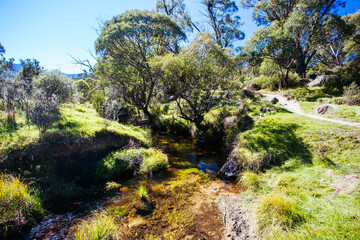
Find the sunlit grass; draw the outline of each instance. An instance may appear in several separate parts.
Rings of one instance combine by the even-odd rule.
[[[18,177],[9,176],[5,176],[1,173],[0,182],[0,236],[6,236],[7,228],[7,224],[11,224],[12,222],[16,222],[22,224],[34,225],[39,218],[44,212],[42,207],[41,202],[36,191],[32,191],[28,186],[20,181]]]
[[[360,129],[321,121],[285,112],[274,115],[269,115],[260,120],[260,124],[255,124],[254,129],[248,132],[246,142],[237,146],[250,151],[254,148],[268,149],[274,146],[278,146],[283,160],[281,164],[270,168],[265,171],[256,173],[245,173],[240,176],[240,183],[248,188],[243,197],[254,198],[257,204],[253,206],[258,233],[265,239],[358,239],[360,235],[360,205],[359,190],[340,194],[334,188],[335,180],[345,176],[358,173],[360,169],[360,152],[359,143]],[[283,125],[290,124],[296,124],[292,134],[303,143],[304,151],[297,151],[293,144],[282,145],[282,139],[279,145],[267,144],[272,142],[287,133],[275,131],[279,124]],[[356,178],[346,183],[342,188],[356,184]],[[268,123],[268,127],[263,128],[261,123]],[[260,192],[258,185],[260,181]]]
[[[161,152],[160,150],[152,148],[147,149],[143,148],[138,148],[134,149],[129,149],[117,151],[110,154],[98,162],[96,168],[96,175],[99,180],[103,179],[108,180],[114,178],[121,177],[121,175],[127,172],[136,172],[147,174],[159,171],[167,168],[168,164],[168,159],[167,155]]]
[[[75,239],[78,240],[112,240],[119,239],[118,227],[116,226],[115,222],[115,218],[107,215],[103,213],[98,213],[91,219],[87,221],[82,221],[78,226],[75,233]]]

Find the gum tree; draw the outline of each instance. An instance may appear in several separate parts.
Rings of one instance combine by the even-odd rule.
[[[241,3],[243,7],[254,8],[254,18],[259,25],[265,25],[264,28],[268,28],[273,25],[277,25],[281,28],[282,34],[285,34],[289,38],[292,43],[293,60],[296,62],[296,71],[300,76],[304,76],[310,62],[318,50],[321,41],[326,37],[321,29],[324,28],[327,22],[326,19],[329,15],[335,14],[338,8],[344,6],[345,2],[340,0],[286,0],[282,1],[274,0],[243,0]],[[265,37],[264,46],[267,44]],[[279,28],[272,28],[277,30]]]
[[[124,101],[134,106],[145,114],[151,124],[154,120],[154,116],[150,111],[150,106],[157,93],[156,88],[158,87],[159,77],[157,72],[153,70],[149,64],[149,60],[156,56],[162,55],[167,53],[174,49],[174,43],[171,38],[176,37],[179,41],[184,40],[186,36],[176,22],[166,15],[157,13],[150,11],[129,11],[113,18],[112,20],[106,21],[101,33],[96,42],[96,52],[99,56],[99,60],[96,67],[96,73],[117,90]]]
[[[167,92],[173,96],[180,113],[180,117],[194,123],[198,129],[203,130],[202,122],[206,113],[217,104],[218,100],[221,96],[216,92],[226,86],[227,78],[232,69],[233,64],[232,59],[223,48],[218,45],[211,39],[209,35],[201,35],[188,46],[183,49],[178,55],[169,54],[159,58],[152,62],[152,67],[161,69],[163,73],[162,82],[167,90]]]

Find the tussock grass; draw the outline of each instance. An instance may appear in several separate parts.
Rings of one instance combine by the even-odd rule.
[[[261,235],[267,234],[267,231],[270,225],[274,229],[278,228],[281,230],[287,230],[292,228],[296,225],[300,223],[304,220],[303,213],[296,208],[296,204],[291,200],[282,196],[278,195],[265,195],[260,197],[256,206],[257,224],[258,230]]]
[[[142,148],[138,148],[136,149],[129,149],[117,151],[110,154],[106,157],[98,162],[96,166],[96,176],[98,180],[107,180],[119,177],[128,171],[132,171],[146,174],[151,173],[162,170],[167,168],[168,164],[168,160],[167,155],[161,152],[160,150],[152,148],[148,149]]]
[[[94,218],[88,221],[82,221],[77,228],[75,234],[75,239],[78,240],[111,240],[120,239],[119,237],[118,228],[115,223],[115,218],[110,216],[108,216],[103,213],[97,213]]]
[[[6,237],[7,233],[7,230],[15,225],[34,225],[39,218],[43,215],[44,211],[42,207],[40,199],[37,192],[30,189],[26,184],[22,183],[18,177],[9,176],[5,176],[1,173],[0,182],[0,236]]]
[[[248,189],[254,190],[255,191],[260,189],[261,187],[261,181],[258,175],[258,174],[255,173],[250,171],[246,171],[242,173],[239,179],[238,184]]]
[[[145,201],[149,200],[149,191],[144,185],[140,183],[140,185],[139,183],[136,187],[136,192],[139,197],[143,200]]]

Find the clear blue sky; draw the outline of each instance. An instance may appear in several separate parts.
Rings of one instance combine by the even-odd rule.
[[[107,20],[128,10],[135,9],[146,9],[151,10],[155,9],[156,0],[40,0],[0,0],[0,41],[5,48],[7,58],[15,58],[15,62],[18,63],[19,59],[34,58],[40,61],[40,64],[47,69],[54,69],[66,73],[76,73],[81,72],[81,67],[72,64],[72,60],[69,55],[83,59],[89,59],[91,58],[87,51],[93,50],[95,41],[98,35],[94,29],[98,27],[99,19]],[[246,35],[246,39],[239,44],[243,44],[257,28],[251,19],[252,11],[240,9],[239,15],[240,15],[245,24],[242,28]],[[201,11],[200,0],[184,0],[187,6],[193,19],[200,22],[203,20],[199,10]],[[349,0],[346,9],[340,13],[353,13],[359,9],[359,5],[358,0]]]

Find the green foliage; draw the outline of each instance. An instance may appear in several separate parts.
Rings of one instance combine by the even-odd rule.
[[[149,11],[128,11],[121,15],[115,17],[111,20],[106,22],[96,42],[96,50],[100,60],[97,65],[96,69],[96,73],[107,80],[113,88],[118,90],[124,101],[134,106],[144,113],[152,124],[155,119],[153,115],[149,111],[149,107],[152,103],[158,92],[155,88],[158,86],[158,72],[152,70],[149,65],[149,61],[152,57],[165,54],[173,47],[174,42],[170,40],[175,37],[179,40],[184,40],[186,37],[174,20],[165,15]]]
[[[106,157],[99,161],[96,166],[96,175],[97,179],[102,180],[107,180],[115,178],[122,176],[126,172],[131,171],[143,173],[150,173],[158,171],[167,168],[168,164],[168,160],[166,155],[159,150],[151,148],[150,149],[140,148],[138,149],[129,149],[117,151],[110,154]]]
[[[104,116],[105,111],[104,107],[105,103],[105,94],[101,91],[95,91],[91,96],[91,102],[93,106],[97,113],[99,113],[100,116]]]
[[[5,176],[1,173],[0,182],[0,217],[1,221],[0,224],[0,236],[5,239],[8,234],[13,234],[8,232],[10,230],[14,231],[18,231],[17,227],[21,228],[21,225],[25,225],[34,226],[44,213],[38,194],[38,192],[32,190],[25,184],[20,181],[18,177],[9,176]]]
[[[59,72],[50,72],[44,71],[39,74],[39,76],[34,80],[35,84],[35,87],[39,90],[43,92],[48,99],[57,98],[61,103],[66,102],[72,99],[73,94],[75,90],[73,85],[72,84],[72,80]]]
[[[296,99],[302,101],[308,101],[312,102],[317,101],[317,100],[323,98],[330,97],[332,96],[324,92],[324,90],[320,88],[298,88],[296,89],[289,90],[285,92],[285,95],[291,98]]]
[[[354,81],[351,85],[344,87],[344,95],[346,104],[353,105],[360,105],[360,88]]]
[[[279,76],[276,74],[268,76],[262,75],[255,79],[255,83],[260,86],[261,89],[268,89],[274,91],[278,89],[278,86]]]
[[[291,200],[282,196],[278,195],[265,195],[260,197],[256,206],[256,216],[257,226],[258,230],[261,235],[267,235],[270,228],[278,227],[281,230],[289,230],[293,228],[304,220],[304,214],[297,208],[295,203]]]
[[[201,123],[204,118],[204,114],[217,104],[217,100],[216,91],[222,87],[226,89],[226,79],[231,73],[233,65],[231,57],[207,35],[201,35],[186,48],[185,48],[177,55],[170,54],[163,57],[159,58],[152,62],[152,66],[164,72],[163,83],[169,94],[173,95],[180,113],[181,117],[191,122],[195,123],[198,128],[201,128]]]
[[[115,218],[107,215],[103,213],[96,213],[92,220],[86,221],[82,221],[78,226],[75,233],[75,239],[78,240],[114,240],[119,239],[119,235],[118,228],[115,223]]]

